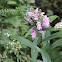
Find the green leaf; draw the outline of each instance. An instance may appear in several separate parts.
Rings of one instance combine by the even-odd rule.
[[[23,44],[31,48],[33,47],[33,45],[31,41],[20,36],[13,36],[10,38],[14,39],[14,38]]]
[[[0,43],[3,44],[11,42],[10,40],[0,40]]]
[[[24,0],[19,0],[19,3],[20,1],[23,5],[24,4]]]
[[[9,23],[13,25],[15,27],[19,27],[20,23],[20,18],[19,20],[18,16],[14,17],[11,17],[4,20],[5,23]]]
[[[15,31],[14,31],[11,29],[2,29],[2,34],[0,42],[1,44],[8,43],[10,41],[12,41],[7,37],[8,36],[4,34],[6,33],[9,33],[11,35],[15,35]]]
[[[29,30],[27,30],[29,26],[24,24],[20,24],[21,28],[28,31]]]
[[[36,46],[39,42],[40,42],[42,37],[41,36],[40,34],[39,36],[34,39],[33,42]]]
[[[12,5],[17,4],[17,2],[15,1],[8,1],[7,4]]]
[[[48,28],[43,28],[44,31],[62,31],[62,29],[60,28],[54,29],[56,28],[50,27]]]
[[[50,46],[50,49],[52,49],[59,46],[62,46],[62,39],[60,39],[56,41]]]
[[[62,52],[60,56],[60,50],[59,52],[57,48],[52,50],[51,50],[48,52],[52,60],[52,62],[62,62],[60,58],[62,56]]]
[[[35,0],[27,0],[28,3],[35,3]]]
[[[38,55],[38,53],[37,48],[36,50],[34,46],[31,50],[31,52],[32,62],[36,62],[36,59]]]
[[[50,44],[50,40],[49,40],[42,42],[43,45],[47,50]],[[46,38],[49,36],[50,36],[50,31],[45,31],[45,36],[44,34],[42,35],[44,40]],[[47,43],[47,41],[48,41],[48,42]]]
[[[41,48],[41,52],[40,52],[42,56],[43,60],[43,62],[52,62],[48,54],[45,50],[46,49]]]
[[[56,38],[62,37],[62,31],[58,32],[57,32],[45,38],[43,41],[45,41]]]
[[[51,16],[49,17],[50,23],[56,19],[57,18],[59,17],[55,15],[56,16]]]
[[[0,0],[0,7],[2,5],[4,0]]]
[[[38,55],[38,51],[34,46],[31,50],[31,52],[32,62],[36,62],[36,59]],[[40,36],[38,37],[36,37],[33,41],[33,45],[37,45],[40,37],[42,37]]]
[[[38,39],[38,37],[36,37],[33,42],[33,43],[37,45]]]
[[[9,28],[11,29],[2,29],[2,35],[5,36],[4,33],[9,33],[11,35],[17,35],[17,31],[19,31],[17,29],[13,29]]]
[[[40,60],[36,60],[36,62],[44,62]]]
[[[6,62],[15,62],[11,59],[7,58],[3,61]]]

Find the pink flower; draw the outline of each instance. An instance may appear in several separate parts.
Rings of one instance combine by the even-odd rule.
[[[28,13],[28,10],[27,11]]]
[[[33,26],[30,30],[31,32],[34,31],[34,27]]]
[[[27,17],[27,14],[26,15]]]
[[[44,31],[42,30],[40,30],[39,33],[44,34]]]
[[[31,18],[29,18],[23,17],[29,22],[33,21],[29,19]]]
[[[37,24],[37,28],[38,30],[42,29],[41,24],[40,20],[39,22],[38,20],[37,22],[36,26]]]
[[[32,33],[31,32],[32,38],[34,38],[36,37],[36,34],[33,26],[30,30]]]
[[[35,38],[36,36],[35,30],[34,30],[31,35],[32,35],[32,38]]]
[[[36,37],[36,33],[34,29],[34,27],[38,29],[37,30],[40,32],[38,33],[44,34],[44,30],[43,32],[42,27],[43,26],[49,27],[49,17],[48,19],[47,15],[43,15],[46,13],[43,12],[39,14],[38,12],[38,8],[37,7],[33,13],[30,7],[30,13],[27,9],[27,12],[26,17],[23,17],[27,20],[25,21],[28,21],[27,24],[28,22],[31,23],[32,26],[35,26],[30,29],[30,31],[33,39],[34,38]],[[32,20],[32,24],[31,22]],[[43,19],[43,20],[42,21],[42,19]],[[40,22],[40,20],[41,20],[41,21]],[[42,23],[41,24],[41,22],[42,22]]]
[[[31,7],[30,10],[31,12]]]
[[[27,12],[28,14],[28,16],[33,16],[33,12]]]
[[[35,14],[32,16],[37,17],[39,16],[39,14]]]
[[[34,12],[37,14],[38,12],[38,7]]]
[[[39,19],[38,16],[40,14],[34,14],[33,16],[33,20],[38,20]]]
[[[42,18],[43,15],[44,17],[45,12],[43,12],[40,14]]]
[[[43,15],[43,26],[49,27],[49,19],[46,14],[44,17]]]
[[[33,20],[38,20],[38,17],[34,17]]]

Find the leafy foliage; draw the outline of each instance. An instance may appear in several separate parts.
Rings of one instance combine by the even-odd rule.
[[[33,39],[30,34],[32,33],[28,30],[33,26],[30,26],[29,22],[27,25],[24,18],[26,14],[26,10],[28,9],[29,11],[31,7],[33,11],[34,11],[33,7],[28,4],[24,4],[27,3],[26,1],[22,0],[4,0],[6,1],[0,0],[1,1],[0,8],[2,8],[4,8],[0,10],[0,28],[1,26],[0,31],[0,61],[11,62],[9,61],[14,62],[20,62],[18,61],[23,62],[62,62],[62,59],[59,59],[62,57],[62,53],[61,49],[62,45],[62,31],[61,27],[60,29],[54,29],[54,28],[50,26],[47,28],[48,27],[43,27],[43,30],[46,32],[43,34],[39,34],[37,30],[36,33],[37,31],[37,37]],[[56,19],[57,18],[59,17],[57,16],[49,16],[50,22],[50,23]],[[52,31],[58,31],[58,32],[51,34]],[[16,8],[14,9],[9,6],[12,5],[12,7],[15,6]],[[6,6],[4,5],[10,5],[8,6],[7,7],[7,9],[4,9]],[[41,58],[42,59],[38,59],[39,55]],[[53,42],[51,45],[51,41],[53,40]],[[3,7],[2,6],[2,4],[4,4]],[[38,12],[41,13],[41,11]],[[12,47],[9,46],[11,45]],[[40,53],[41,55],[38,54]],[[7,1],[7,4],[6,3]],[[20,43],[17,43],[18,42]]]

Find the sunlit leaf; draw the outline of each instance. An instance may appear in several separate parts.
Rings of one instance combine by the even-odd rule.
[[[56,19],[57,18],[59,17],[55,15],[56,16],[51,16],[49,17],[50,23]]]

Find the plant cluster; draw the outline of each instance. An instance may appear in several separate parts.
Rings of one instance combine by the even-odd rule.
[[[36,34],[34,28],[38,30],[39,33],[43,34],[45,32],[41,29],[44,29],[41,27],[45,26],[43,27],[49,27],[49,19],[46,14],[45,16],[44,13],[45,12],[39,13],[37,13],[41,11],[38,11],[38,7],[34,12],[31,11],[31,7],[30,9],[30,13],[27,9],[26,17],[23,18],[25,18],[27,22],[25,23],[30,23],[33,27],[29,30],[33,33],[31,34],[34,39],[36,36]]]
[[[7,8],[10,7],[9,9],[3,9],[0,10],[0,28],[1,26],[0,31],[0,61],[3,62],[62,62],[62,53],[61,49],[62,45],[62,31],[61,27],[62,22],[59,23],[54,26],[56,27],[51,27],[50,24],[53,21],[57,18],[59,17],[55,15],[53,16],[49,16],[49,17],[44,13],[46,12],[41,12],[43,11],[38,8],[34,9],[33,7],[28,4],[25,4],[25,5],[21,3],[21,7],[19,6],[18,6],[22,0],[4,0],[8,3],[13,6],[14,4],[14,6],[16,5],[16,8],[14,9],[12,9],[14,8],[10,9],[12,7],[8,6]],[[54,31],[56,33],[50,33]],[[14,3],[18,2],[17,5],[16,4]],[[23,2],[25,2],[24,0]]]

